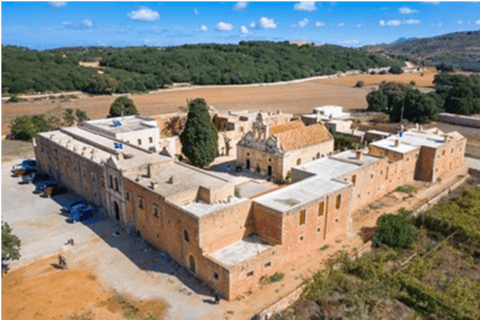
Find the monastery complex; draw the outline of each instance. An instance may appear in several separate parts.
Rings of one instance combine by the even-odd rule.
[[[106,212],[110,218],[118,220],[124,228],[139,235],[155,247],[168,252],[170,256],[227,299],[233,299],[259,283],[260,278],[283,270],[289,262],[305,258],[314,251],[353,231],[352,213],[384,196],[399,186],[418,180],[432,182],[448,171],[463,166],[466,139],[457,132],[444,133],[436,129],[424,130],[420,127],[397,133],[370,143],[368,147],[362,150],[334,153],[334,141],[329,131],[321,122],[314,120],[308,125],[280,114],[229,114],[216,118],[216,125],[224,128],[236,144],[237,166],[242,166],[244,171],[255,171],[282,182],[290,181],[275,190],[248,198],[236,197],[234,180],[210,170],[203,170],[177,160],[175,141],[171,139],[160,139],[160,130],[155,119],[139,116],[87,121],[78,126],[39,134],[34,141],[34,148],[39,170],[47,173],[71,190]]]

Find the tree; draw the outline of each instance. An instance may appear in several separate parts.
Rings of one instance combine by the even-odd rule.
[[[21,240],[16,236],[11,233],[12,230],[8,224],[9,223],[2,223],[2,272],[6,266],[4,266],[4,262],[11,260],[18,260],[20,257],[20,252],[19,252],[21,244]]]
[[[116,99],[112,104],[108,116],[107,114],[107,118],[118,117],[124,115],[124,116],[133,115],[138,115],[138,112],[134,103],[131,99],[126,96],[121,96]]]
[[[179,137],[182,144],[182,152],[190,161],[194,166],[203,167],[209,164],[215,159],[218,154],[218,134],[216,129],[210,118],[207,105],[205,100],[201,98],[197,98],[188,102],[188,113],[185,128]]]
[[[404,215],[384,214],[377,219],[376,228],[373,236],[372,243],[375,247],[384,244],[393,247],[407,248],[414,242],[416,237],[415,230],[413,226]]]
[[[106,75],[102,74],[100,75],[95,75],[90,78],[90,82],[84,90],[89,93],[96,94],[111,94],[116,91],[116,90],[118,86],[118,81]]]
[[[399,74],[403,73],[403,72],[402,68],[401,68],[397,66],[394,66],[390,68],[389,71],[390,73],[395,74]]]
[[[381,91],[373,91],[367,95],[368,109],[370,111],[386,111],[388,107],[388,99],[386,95]]]
[[[405,93],[397,95],[394,99],[393,107],[390,113],[390,120],[393,122],[400,122],[401,118],[402,106],[404,109],[403,118],[413,122],[424,123],[436,119],[440,110],[437,106],[434,99],[423,93],[417,90],[410,90]]]
[[[74,112],[73,109],[69,108],[68,108],[64,110],[63,116],[64,122],[66,126],[71,126],[73,125],[75,121],[75,117],[73,113]]]
[[[11,125],[11,136],[15,139],[28,141],[35,137],[38,133],[43,132],[50,131],[50,126],[48,121],[44,115],[36,115],[32,116],[23,116],[15,118]]]

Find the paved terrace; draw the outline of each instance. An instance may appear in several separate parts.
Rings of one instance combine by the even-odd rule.
[[[86,127],[96,127],[114,134],[145,130],[150,130],[157,127],[157,123],[155,119],[147,117],[127,116],[123,118],[119,117],[109,119],[93,120],[85,122]],[[122,124],[119,126],[112,126],[114,120],[118,121]]]
[[[270,248],[273,246],[256,234],[253,234],[239,241],[217,251],[209,255],[218,261],[230,267],[234,266],[253,257]]]

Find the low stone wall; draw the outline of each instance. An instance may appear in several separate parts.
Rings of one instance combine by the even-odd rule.
[[[262,311],[253,317],[252,316],[252,320],[268,320],[274,315],[288,308],[299,299],[303,292],[307,284],[303,284],[292,292],[283,298]]]
[[[473,127],[480,128],[480,117],[476,117],[459,115],[455,114],[447,113],[440,113],[438,119],[439,122],[443,122],[453,124],[457,124],[457,125]]]

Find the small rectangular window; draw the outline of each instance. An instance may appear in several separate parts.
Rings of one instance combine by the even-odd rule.
[[[355,187],[356,181],[356,175],[353,175],[352,178],[352,182]]]
[[[149,142],[152,143],[153,143],[153,137],[149,137]]]
[[[159,216],[159,207],[156,205],[154,205],[153,208],[154,213],[154,217],[158,218]]]
[[[318,210],[318,215],[319,217],[323,216],[325,207],[325,205],[324,201],[322,201],[319,203]]]
[[[142,140],[140,139],[138,139],[138,145],[141,145],[142,144]]]
[[[264,267],[266,268],[271,267],[272,263],[271,265],[271,262],[266,262],[268,263],[265,263]]]
[[[341,203],[341,194],[339,195],[337,195],[336,200],[336,209],[340,209]]]
[[[306,210],[301,210],[299,214],[299,225],[304,225],[306,220]]]
[[[213,275],[214,280],[219,280],[219,276],[218,273],[214,272]]]
[[[129,201],[130,199],[130,194],[128,191],[125,193],[125,197],[126,201]]]
[[[139,208],[143,209],[144,207],[144,205],[143,198],[139,197]]]
[[[251,271],[247,273],[247,277],[252,277],[254,275],[254,271]]]

